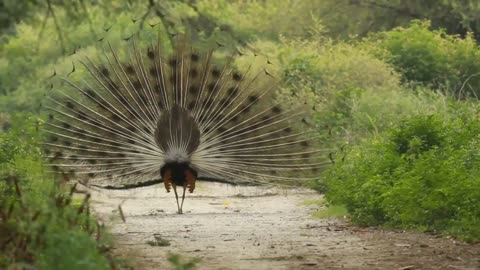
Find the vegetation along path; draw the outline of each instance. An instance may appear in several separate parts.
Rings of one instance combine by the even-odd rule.
[[[185,258],[199,258],[198,269],[405,269],[480,269],[480,245],[469,245],[450,239],[420,233],[383,231],[378,229],[353,227],[341,220],[312,218],[311,213],[323,207],[316,204],[305,204],[306,200],[321,200],[322,196],[310,190],[291,190],[261,189],[256,187],[236,188],[219,184],[201,184],[194,194],[189,194],[184,205],[185,214],[178,216],[173,194],[166,193],[163,187],[159,186],[126,191],[93,191],[94,208],[98,216],[109,225],[116,240],[115,253],[131,259],[135,269],[171,269],[171,265],[166,259],[169,253],[179,254]],[[119,204],[125,217],[125,223],[119,216]]]

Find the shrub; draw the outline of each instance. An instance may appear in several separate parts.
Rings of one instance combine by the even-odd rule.
[[[282,94],[282,99],[300,102],[306,102],[316,110],[315,116],[318,129],[324,140],[330,144],[330,137],[342,143],[360,141],[364,138],[372,137],[397,123],[398,119],[420,113],[438,113],[442,115],[447,114],[446,97],[442,94],[433,92],[428,88],[416,86],[414,91],[409,85],[401,85],[399,75],[386,63],[378,59],[361,46],[344,42],[337,42],[324,38],[319,38],[314,41],[281,39],[280,43],[259,40],[251,45],[263,52],[268,52],[267,56],[273,64],[267,68],[278,77],[283,79],[284,88]],[[265,59],[258,56],[247,60],[256,60],[255,65],[264,65]],[[248,67],[251,62],[241,64]]]
[[[389,31],[372,34],[365,42],[364,46],[378,56],[394,66],[397,71],[401,73],[405,81],[412,81],[437,88],[445,89],[456,96],[462,98],[469,96],[480,97],[480,91],[480,49],[472,35],[468,35],[464,38],[446,34],[444,30],[430,30],[430,23],[426,21],[413,21],[408,28],[399,27]]]
[[[330,168],[318,183],[325,193],[327,200],[333,204],[344,204],[350,213],[353,222],[363,225],[384,225],[402,228],[414,228],[452,234],[467,241],[480,241],[480,177],[480,157],[477,150],[480,143],[480,126],[476,117],[470,117],[469,121],[459,120],[444,120],[437,115],[419,115],[404,120],[395,128],[390,129],[384,136],[351,148],[345,154],[342,160],[338,159],[336,164]]]
[[[45,173],[39,148],[38,121],[36,117],[23,114],[11,116],[11,126],[8,132],[0,133],[0,243],[0,269],[110,269],[121,265],[108,254],[108,243],[104,230],[96,224],[89,214],[88,197],[77,203],[63,183],[55,181],[50,175]]]
[[[311,36],[318,30],[319,22],[315,16],[311,9],[315,4],[290,0],[286,0],[282,1],[282,6],[278,5],[278,1],[273,0],[259,1],[237,1],[215,0],[201,0],[196,3],[199,13],[210,18],[224,30],[229,30],[234,29],[236,33],[242,33],[243,36],[251,36],[255,35],[264,37],[268,36],[275,40],[279,35],[303,37]],[[313,31],[312,28],[318,28]]]
[[[399,155],[410,154],[418,155],[433,148],[442,146],[444,142],[445,138],[442,121],[433,115],[426,117],[413,117],[406,121],[401,122],[397,128],[391,131],[389,138],[394,151]]]
[[[384,116],[389,114],[397,118],[399,113],[406,113],[415,107],[412,93],[408,91],[403,91],[399,84],[399,76],[391,69],[389,65],[376,58],[364,50],[348,43],[338,42],[323,38],[319,38],[314,41],[282,39],[280,43],[258,41],[252,45],[262,51],[270,52],[267,56],[275,64],[267,67],[283,79],[283,98],[307,103],[315,107],[317,123],[321,132],[325,135],[330,129],[337,137],[350,136],[343,133],[347,131],[351,134],[359,132],[358,137],[362,137],[364,132],[371,132],[383,127],[385,122],[390,122],[390,118]],[[378,122],[373,125],[370,120]],[[385,121],[378,116],[384,117]]]

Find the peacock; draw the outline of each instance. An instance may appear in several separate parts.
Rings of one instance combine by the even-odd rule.
[[[278,79],[267,68],[272,64],[268,59],[262,68],[252,62],[259,57],[256,52],[242,52],[237,48],[231,53],[225,53],[218,44],[215,49],[203,50],[194,47],[188,39],[177,37],[169,43],[159,39],[142,46],[138,39],[132,38],[122,51],[106,44],[101,56],[93,59],[87,55],[78,61],[83,67],[71,72],[62,78],[63,86],[54,89],[47,95],[44,107],[48,110],[46,114],[44,152],[51,170],[67,180],[74,179],[86,185],[107,188],[133,188],[162,182],[167,192],[174,191],[178,213],[182,213],[186,191],[194,192],[198,180],[243,185],[286,185],[304,182],[316,177],[326,163],[324,154],[319,145],[311,115],[311,107],[305,101],[294,97],[287,100],[278,93],[282,90]]]

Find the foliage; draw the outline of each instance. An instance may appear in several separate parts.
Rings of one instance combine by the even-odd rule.
[[[277,53],[286,85],[295,88],[308,87],[320,95],[327,95],[343,89],[354,87],[364,89],[383,88],[393,87],[398,84],[398,77],[388,65],[372,56],[367,52],[352,45],[347,43],[338,43],[326,38],[322,38],[314,41],[304,40],[282,40],[281,46]]]
[[[402,121],[396,128],[392,128],[384,137],[353,147],[344,153],[343,161],[339,160],[322,178],[319,186],[323,189],[329,202],[335,204],[344,204],[350,213],[353,222],[363,225],[385,225],[403,228],[415,228],[452,234],[467,241],[480,241],[480,181],[480,161],[477,150],[480,143],[478,117],[478,112],[465,120],[445,120],[436,115],[418,115]]]
[[[390,31],[373,34],[366,42],[368,47],[378,55],[394,66],[396,70],[402,74],[405,80],[417,82],[439,89],[445,89],[455,96],[461,98],[468,96],[478,97],[480,86],[480,49],[471,35],[461,38],[455,36],[447,35],[444,30],[430,30],[430,22],[413,21],[407,28],[396,28]]]
[[[80,65],[79,61],[86,51],[93,53],[95,49],[101,52],[103,43],[97,40],[103,38],[105,42],[109,40],[117,41],[111,45],[115,46],[123,39],[119,38],[131,34],[139,26],[132,24],[129,14],[122,12],[115,13],[115,19],[105,18],[102,9],[91,9],[90,14],[90,19],[79,22],[62,24],[62,38],[59,37],[53,19],[48,19],[43,30],[36,24],[21,23],[16,26],[17,36],[6,36],[6,43],[0,46],[0,93],[7,96],[0,99],[2,111],[38,111],[40,105],[39,102],[47,91],[52,87],[52,80],[48,79],[54,74],[58,76],[66,76],[72,69],[72,62],[77,62],[76,65]],[[70,19],[67,12],[63,10],[58,10],[56,18],[62,22]],[[116,26],[106,32],[103,29],[104,22],[110,22]],[[98,25],[97,29],[92,29],[91,24]]]
[[[69,0],[48,0],[44,1],[28,0],[18,1],[4,0],[0,2],[0,32],[9,28],[14,27],[15,23],[26,20],[33,22],[39,23],[38,19],[35,15],[40,10],[46,12],[48,11],[48,16],[55,16],[55,11],[53,10],[57,7],[62,7],[74,21],[78,21],[81,17],[86,15],[86,8],[83,1]]]
[[[39,159],[40,152],[35,145],[39,139],[38,131],[39,125],[38,119],[36,117],[26,114],[18,114],[5,120],[4,126],[8,126],[8,132],[0,133],[0,164],[4,165],[9,164],[14,166],[15,164],[16,157],[24,157],[35,161]]]
[[[40,102],[48,91],[58,88],[61,83],[54,79],[67,76],[73,69],[79,70],[80,60],[85,60],[85,56],[99,55],[111,46],[115,49],[125,44],[125,40],[137,34],[144,36],[142,44],[152,43],[152,33],[160,33],[163,40],[168,44],[170,40],[169,32],[186,32],[187,23],[183,26],[181,22],[188,19],[193,23],[198,15],[189,5],[173,0],[158,2],[153,6],[149,6],[144,3],[130,3],[126,0],[106,1],[100,1],[95,4],[86,4],[72,17],[72,6],[68,5],[69,0],[55,2],[57,6],[53,8],[56,17],[49,16],[43,17],[42,8],[33,10],[32,20],[23,21],[15,25],[15,35],[2,35],[3,40],[0,45],[0,106],[3,112],[23,111],[38,112],[40,107]],[[161,13],[162,17],[152,16]]]
[[[446,29],[447,33],[451,34],[464,36],[469,32],[473,32],[478,33],[480,29],[480,17],[478,16],[480,9],[477,0],[426,0],[422,1],[412,0],[326,0],[318,2],[310,7],[309,11],[319,14],[322,19],[330,35],[341,38],[348,38],[353,35],[364,36],[372,32],[387,31],[395,27],[408,25],[411,20],[415,19],[430,20],[434,29]],[[479,37],[477,33],[475,36],[478,41]]]
[[[196,6],[200,12],[213,21],[217,21],[223,28],[250,35],[275,38],[279,36],[310,38],[315,36],[313,29],[318,30],[321,24],[321,32],[336,39],[348,39],[352,36],[364,36],[372,32],[387,31],[395,27],[408,25],[411,20],[416,19],[431,20],[435,29],[444,28],[450,34],[458,34],[464,37],[467,32],[477,32],[480,28],[479,12],[480,8],[475,0],[430,0],[426,1],[408,0],[334,0],[312,1],[283,1],[281,7],[276,0],[252,1],[199,0]]]
[[[335,42],[327,38],[320,38],[314,41],[293,39],[281,39],[280,43],[264,41],[257,41],[251,44],[261,51],[269,52],[267,56],[273,64],[268,70],[283,79],[283,100],[303,101],[315,108],[318,130],[324,139],[334,138],[341,143],[359,141],[366,137],[380,133],[397,122],[399,118],[409,116],[419,112],[426,113],[447,113],[443,103],[445,98],[442,94],[433,93],[427,88],[402,85],[399,76],[389,65],[370,54],[363,44]],[[331,140],[327,140],[326,147],[330,147]]]
[[[174,270],[192,270],[197,268],[197,264],[201,261],[198,258],[186,259],[179,255],[170,253],[167,258],[173,267]]]
[[[322,38],[314,41],[282,38],[280,43],[257,41],[251,45],[262,51],[268,52],[267,58],[273,63],[268,70],[283,80],[282,100],[293,102],[304,102],[315,109],[319,130],[325,134],[332,129],[337,137],[347,129],[354,132],[353,125],[367,133],[375,130],[368,118],[377,118],[381,121],[391,121],[385,115],[402,113],[406,109],[396,105],[399,104],[405,105],[402,101],[406,99],[411,99],[411,93],[400,88],[399,77],[388,65],[369,54],[365,50],[356,47],[352,44],[335,42],[327,38]],[[366,112],[356,112],[376,106],[376,101],[383,111],[376,112],[372,109],[373,115],[368,116]],[[382,115],[383,119],[376,117]],[[376,96],[379,99],[373,100]]]
[[[200,13],[218,23],[223,30],[234,32],[245,38],[252,36],[260,36],[263,38],[278,39],[279,36],[300,37],[309,37],[323,31],[320,21],[310,9],[310,8],[316,4],[311,1],[304,1],[286,0],[282,1],[282,5],[278,5],[278,1],[273,0],[261,1],[242,1],[210,0],[199,0],[196,6]]]
[[[104,229],[89,216],[89,196],[77,199],[73,196],[74,186],[69,188],[62,183],[54,180],[44,172],[40,152],[37,146],[39,121],[36,117],[27,115],[14,115],[12,119],[12,124],[9,132],[0,133],[0,244],[0,268],[5,269],[32,267],[40,269],[107,269],[120,264],[108,254],[109,246]]]
[[[338,205],[331,205],[324,209],[319,210],[313,213],[312,216],[318,218],[342,218],[348,216],[348,212],[346,208],[344,206]]]
[[[326,203],[324,202],[326,202],[324,198],[322,198],[320,199],[306,200],[300,203],[300,205],[308,206],[313,205],[322,205]]]
[[[42,1],[34,0],[24,0],[20,1],[2,0],[0,3],[0,34],[4,31],[16,33],[16,26],[22,22],[33,25],[41,25],[41,31],[43,31],[45,26],[51,21],[56,29],[55,34],[63,43],[63,38],[68,39],[68,26],[80,23],[88,22],[93,29],[96,26],[95,21],[100,11],[106,20],[109,15],[129,11],[136,15],[140,14],[140,8],[142,14],[146,13],[161,13],[170,20],[169,8],[180,3],[177,1],[168,0],[164,1],[150,1],[139,4],[129,0],[46,0]]]

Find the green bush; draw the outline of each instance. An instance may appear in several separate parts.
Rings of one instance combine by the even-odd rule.
[[[103,228],[98,226],[89,214],[89,203],[88,198],[74,198],[71,191],[63,182],[55,180],[53,176],[45,172],[39,147],[39,137],[38,128],[41,122],[37,117],[25,114],[9,116],[10,127],[8,132],[0,132],[0,240],[2,244],[0,248],[0,269],[7,269],[101,269],[111,269],[120,264],[108,254],[108,240]]]
[[[446,134],[444,132],[444,128],[441,120],[432,115],[427,118],[421,117],[413,117],[407,121],[401,122],[399,126],[391,132],[389,139],[395,152],[400,155],[407,154],[411,154],[418,155],[433,148],[442,146],[444,142]]]
[[[72,71],[72,63],[80,67],[79,60],[83,60],[86,52],[91,56],[95,49],[100,53],[102,43],[97,41],[100,37],[108,40],[115,48],[120,42],[122,37],[137,30],[138,25],[133,25],[130,16],[123,12],[116,13],[115,20],[106,18],[101,9],[90,10],[91,21],[86,20],[73,24],[69,22],[62,23],[61,31],[65,35],[63,44],[65,51],[62,51],[55,26],[51,20],[47,21],[42,37],[38,37],[41,30],[38,23],[19,23],[16,27],[16,36],[4,36],[5,42],[0,44],[0,94],[0,105],[2,112],[23,111],[38,111],[45,94],[51,87],[53,83],[56,88],[55,80],[49,79],[55,71],[57,75],[54,79],[65,76]],[[106,20],[115,25],[109,32],[101,33],[99,37],[91,28],[91,23],[102,26]],[[69,20],[65,14],[59,10],[57,15],[62,22]],[[71,54],[75,50],[77,54]]]
[[[444,120],[437,115],[419,115],[404,120],[396,127],[388,131],[387,135],[351,148],[345,152],[343,157],[319,180],[317,188],[321,188],[331,204],[344,204],[350,213],[353,222],[363,225],[383,225],[401,228],[414,228],[422,230],[436,231],[451,234],[468,241],[480,241],[480,157],[477,152],[480,142],[480,127],[477,116],[470,116],[469,121],[458,120]]]
[[[72,70],[75,64],[77,74],[82,65],[79,60],[85,60],[85,56],[91,57],[96,54],[101,54],[111,46],[115,49],[125,46],[125,38],[138,34],[142,36],[142,45],[157,41],[152,33],[161,33],[162,37],[167,40],[168,32],[180,31],[185,29],[177,29],[175,24],[167,29],[167,22],[172,16],[183,17],[194,16],[192,9],[181,3],[174,1],[163,1],[169,3],[162,3],[162,11],[167,13],[164,23],[157,17],[147,17],[143,25],[138,21],[133,22],[132,18],[145,13],[148,5],[144,3],[133,3],[123,0],[114,0],[104,4],[85,4],[87,16],[83,14],[83,7],[77,17],[72,18],[72,7],[67,3],[59,2],[59,7],[55,9],[55,15],[60,28],[57,28],[52,17],[43,22],[45,12],[37,9],[33,20],[24,20],[15,25],[15,35],[0,35],[0,112],[17,112],[21,111],[38,112],[45,95],[50,90],[55,91],[62,83],[55,79],[66,77]],[[147,26],[156,23],[155,27]],[[52,78],[53,73],[57,75]]]
[[[416,97],[409,91],[404,91],[400,86],[399,76],[392,69],[389,65],[376,58],[364,50],[348,43],[338,42],[323,38],[319,38],[314,41],[281,39],[280,43],[256,41],[253,46],[269,53],[267,56],[273,64],[268,66],[269,71],[273,71],[276,76],[283,79],[283,99],[304,102],[315,108],[319,130],[325,134],[331,129],[337,137],[350,136],[358,131],[360,138],[366,133],[371,132],[389,125],[393,120],[385,115],[391,115],[397,118],[399,114],[407,113],[411,109],[418,107],[415,103]],[[351,134],[344,134],[346,130]],[[371,122],[372,118],[375,123]]]
[[[413,21],[408,28],[399,27],[389,31],[373,34],[366,40],[364,45],[387,62],[392,64],[398,72],[402,74],[405,80],[419,83],[441,89],[445,89],[457,97],[464,98],[468,96],[480,97],[480,49],[475,40],[471,35],[461,38],[457,36],[447,35],[444,30],[430,30],[430,23],[423,21]]]
[[[210,18],[224,30],[233,30],[237,33],[241,33],[241,36],[248,37],[254,36],[269,37],[277,40],[279,36],[300,37],[308,37],[314,35],[319,29],[320,22],[316,15],[311,9],[316,4],[309,1],[304,1],[286,0],[282,1],[282,5],[278,5],[278,1],[274,0],[254,1],[199,0],[196,5],[201,14]]]
[[[445,106],[446,98],[443,94],[433,92],[429,89],[424,87],[416,87],[413,91],[409,85],[400,85],[400,75],[394,71],[390,65],[375,57],[366,49],[359,45],[345,42],[335,42],[329,39],[320,37],[316,40],[301,40],[281,39],[280,43],[276,42],[259,40],[251,45],[263,52],[268,52],[267,56],[274,65],[268,65],[268,70],[283,80],[283,87],[282,98],[288,101],[305,102],[315,108],[317,128],[325,140],[331,137],[343,143],[360,141],[364,138],[375,136],[398,122],[398,119],[420,113],[439,113],[443,115],[448,114]],[[264,65],[266,59],[259,56],[249,58],[247,63],[241,63],[248,67],[254,60],[256,65]]]

